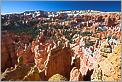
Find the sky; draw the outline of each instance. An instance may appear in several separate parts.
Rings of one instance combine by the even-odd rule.
[[[15,13],[21,13],[27,11],[39,10],[50,11],[68,10],[93,10],[108,11],[108,12],[115,11],[121,11],[121,2],[119,1],[5,1],[3,2],[2,3],[1,12],[2,14]]]

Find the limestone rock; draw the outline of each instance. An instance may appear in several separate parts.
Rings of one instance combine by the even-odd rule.
[[[71,70],[70,75],[70,81],[83,81],[83,78],[81,72],[79,71],[80,70],[75,67]]]
[[[63,76],[59,74],[57,74],[53,75],[52,77],[50,77],[48,81],[67,81],[67,79]]]

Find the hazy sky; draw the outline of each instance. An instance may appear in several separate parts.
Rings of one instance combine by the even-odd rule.
[[[119,1],[25,1],[27,2],[21,1],[5,1],[3,2],[2,3],[2,14],[11,13],[18,13],[31,10],[40,10],[51,11],[66,10],[89,10],[87,9],[92,10],[90,9],[94,10],[109,11],[121,11],[121,2]]]

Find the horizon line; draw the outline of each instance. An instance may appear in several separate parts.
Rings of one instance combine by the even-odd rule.
[[[19,14],[29,11],[39,11],[52,12],[65,11],[80,11],[91,10],[95,11],[108,12],[121,12],[121,10],[119,11],[107,11],[101,10],[95,9],[97,10],[93,9],[84,9],[78,10],[80,9],[76,10],[78,9],[72,10],[68,9],[70,10],[66,9],[67,10],[63,9],[65,10],[56,10],[52,11],[44,10],[28,10],[20,12],[16,12],[8,13],[2,13],[1,11],[1,15],[14,14]]]

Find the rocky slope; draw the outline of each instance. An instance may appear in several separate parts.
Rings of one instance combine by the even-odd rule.
[[[113,80],[118,82],[121,78],[120,70],[121,70],[120,64],[121,62],[121,58],[120,54],[121,48],[120,35],[121,37],[119,19],[119,15],[113,14],[110,14],[106,15],[102,15],[104,16],[96,15],[94,16],[84,15],[78,18],[79,17],[71,17],[70,21],[60,22],[63,20],[59,18],[54,21],[50,20],[49,19],[47,24],[44,23],[48,21],[40,21],[39,24],[36,22],[37,25],[42,25],[42,27],[40,27],[40,26],[36,28],[40,33],[39,33],[34,40],[31,35],[31,34],[24,32],[17,34],[19,33],[9,31],[9,29],[7,32],[4,26],[4,32],[2,29],[1,51],[1,61],[2,81],[11,81],[9,80],[18,81],[37,81],[58,80],[79,81],[109,81]],[[29,27],[27,28],[36,29],[33,27]],[[90,23],[91,19],[93,23]],[[82,20],[84,22],[81,22],[81,18]],[[71,19],[75,19],[75,21],[73,20]],[[104,22],[101,20],[105,20]],[[29,23],[26,24],[29,25]],[[116,20],[113,19],[115,18]],[[111,23],[110,21],[111,18]]]
[[[121,51],[121,45],[119,42],[115,48],[115,50],[111,53],[102,53],[104,54],[108,57],[106,58],[102,56],[102,58],[101,62],[99,58],[98,60],[98,64],[99,64],[102,71],[102,76],[101,76],[104,82],[105,81],[113,81],[114,80],[119,81],[121,77],[120,70],[121,72],[121,63],[120,65],[121,57],[120,53]],[[93,80],[98,80],[97,77],[98,69],[96,68],[93,74]],[[97,76],[94,76],[95,75]]]
[[[25,63],[29,63],[27,62],[31,63],[34,62],[34,55],[31,51],[31,45],[27,45],[32,43],[29,42],[31,42],[31,38],[30,35],[24,34],[16,35],[18,34],[8,31],[2,31],[1,42],[1,55],[2,53],[1,58],[1,67],[2,65],[1,69],[3,69],[0,71],[4,72],[6,68],[13,67],[14,67],[15,64],[17,64],[17,58],[22,55],[24,56],[24,59]]]

